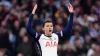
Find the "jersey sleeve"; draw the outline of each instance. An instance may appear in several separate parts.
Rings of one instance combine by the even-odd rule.
[[[30,35],[34,38],[38,40],[41,34],[38,33],[32,29],[33,16],[35,15],[31,14],[29,18],[28,23],[26,27],[26,29],[29,34]]]
[[[73,22],[73,15],[75,14],[71,13],[69,17],[69,19],[68,23],[65,28],[61,31],[57,33],[58,37],[61,38],[64,36],[69,36],[72,28]]]

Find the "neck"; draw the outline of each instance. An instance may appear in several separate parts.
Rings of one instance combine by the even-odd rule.
[[[51,37],[53,35],[51,34],[45,34],[45,36]]]

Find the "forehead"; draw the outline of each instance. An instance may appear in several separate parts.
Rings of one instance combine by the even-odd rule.
[[[46,22],[45,25],[53,25],[53,23],[51,22]]]

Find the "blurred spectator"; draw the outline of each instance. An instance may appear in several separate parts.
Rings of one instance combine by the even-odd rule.
[[[19,32],[20,28],[20,24],[19,21],[15,21],[13,25],[13,26],[12,30],[16,37],[18,37]]]
[[[57,9],[55,5],[54,4],[53,0],[48,0],[48,4],[45,6],[47,10],[49,13],[50,17],[54,18],[54,13],[55,13]]]
[[[0,5],[0,25],[3,19],[2,20],[3,17],[3,13],[2,15],[3,11],[3,7],[4,6]]]
[[[86,56],[85,50],[86,50],[83,46],[82,41],[79,39],[75,39],[75,40],[74,44],[77,56]]]
[[[66,50],[63,51],[63,55],[61,56],[77,56],[77,55],[74,49],[73,50],[73,45],[69,44],[71,43],[66,43]]]
[[[96,14],[92,13],[88,16],[88,19],[87,20],[91,22],[99,21],[98,20],[98,16]]]
[[[74,44],[75,40],[77,39],[81,40],[81,43],[84,44],[84,38],[81,36],[79,31],[75,31],[73,36],[71,36],[70,41],[71,44]]]
[[[16,55],[15,54],[16,48],[15,50],[16,44],[16,37],[12,32],[10,29],[8,33],[9,33],[9,42],[11,46],[11,48],[9,49],[11,53],[12,56]]]
[[[55,13],[55,15],[56,19],[60,18],[67,19],[68,17],[68,16],[62,7],[58,9]]]
[[[75,24],[73,28],[73,35],[75,31],[77,31],[81,32],[82,30],[82,26],[79,24]]]
[[[19,36],[17,36],[16,41],[16,46],[20,43],[21,43],[24,36],[25,36],[26,32],[25,28],[21,28],[19,34]]]
[[[62,18],[56,19],[57,23],[56,22],[55,28],[56,32],[59,32],[64,29],[62,28],[64,27]]]
[[[100,18],[100,0],[97,0],[96,3],[96,9],[95,10],[97,14],[99,17]],[[100,20],[100,19],[99,19],[99,20]]]
[[[73,2],[73,6],[76,7],[80,5],[80,1],[82,0],[74,0]]]
[[[96,41],[96,38],[99,36],[100,32],[100,27],[98,23],[94,23],[90,29],[89,28],[89,33],[92,38],[92,41]]]
[[[18,53],[17,56],[25,56],[21,53]]]
[[[41,13],[40,18],[42,22],[50,17],[50,15],[45,8],[43,8]]]
[[[60,43],[58,46],[58,56],[62,56],[63,55],[63,51],[62,46]]]
[[[7,53],[6,52],[10,47],[9,40],[9,36],[6,26],[6,22],[2,21],[0,28],[0,55],[3,56]]]
[[[18,53],[22,53],[23,55],[24,56],[31,56],[32,54],[32,46],[30,41],[29,40],[28,36],[27,35],[23,37],[22,42],[18,45],[17,50]]]
[[[83,26],[88,27],[88,17],[87,19],[88,15],[86,14],[85,14],[81,17],[83,18],[78,18],[78,20],[79,24]]]
[[[100,42],[100,34],[96,39],[97,42]]]
[[[91,45],[91,49],[88,50],[87,56],[92,56],[94,53],[95,48],[96,50],[96,46],[97,45],[93,44]]]
[[[26,11],[22,11],[20,14],[19,19],[20,17],[19,21],[20,19],[20,27],[25,27],[26,25],[26,21],[28,17],[27,16],[29,13]]]
[[[86,49],[85,52],[86,52],[86,54],[89,49],[90,47],[91,49],[91,45],[92,43],[91,38],[89,34],[86,34],[85,37],[84,48]]]
[[[99,56],[100,54],[100,50],[99,46],[100,48],[100,43],[93,43],[91,49],[88,50],[87,56]]]
[[[2,5],[6,6],[10,9],[12,6],[11,2],[10,2],[6,0],[1,0],[0,3],[0,5]]]
[[[35,14],[33,20],[33,27],[35,27],[37,25],[41,25],[42,21],[39,19],[37,14]]]
[[[16,14],[14,13],[16,12],[13,8],[8,15],[7,13],[7,17],[6,15],[5,20],[8,24],[7,23],[8,28],[13,28],[13,23],[18,20],[18,18]]]
[[[35,29],[36,29],[36,32],[41,33],[42,33],[41,25],[37,25]]]

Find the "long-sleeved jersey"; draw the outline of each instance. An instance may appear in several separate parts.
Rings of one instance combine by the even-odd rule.
[[[72,28],[73,22],[73,13],[71,13],[69,17],[69,21],[66,27],[61,31],[57,33],[52,33],[52,36],[46,36],[43,34],[38,33],[33,30],[32,27],[33,16],[35,15],[31,14],[26,28],[28,33],[35,39],[36,39],[37,42],[41,53],[41,56],[58,56],[57,53],[57,49],[58,43],[61,38],[63,38],[64,35],[67,35],[65,36],[69,35],[70,32]]]

